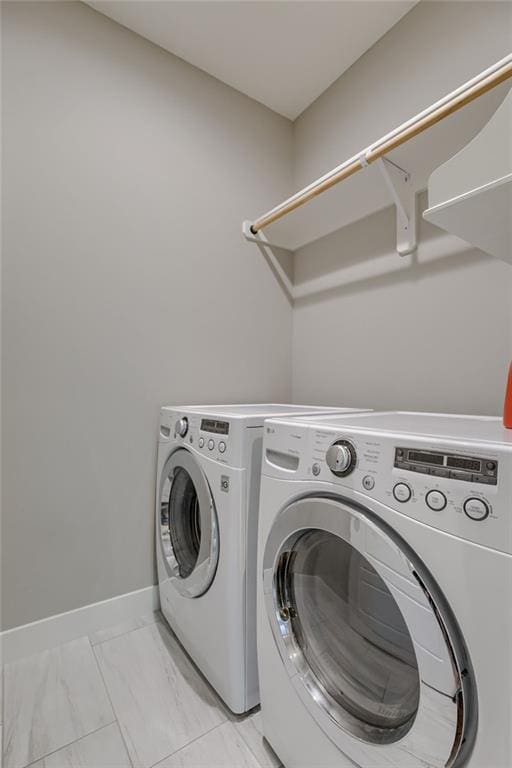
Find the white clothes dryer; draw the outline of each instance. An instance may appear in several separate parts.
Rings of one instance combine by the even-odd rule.
[[[256,647],[256,560],[257,524],[263,427],[264,417],[278,414],[325,413],[334,410],[310,406],[262,404],[258,405],[195,406],[165,407],[161,409],[157,466],[156,517],[156,549],[161,608],[166,619],[194,661],[230,708],[237,713],[247,711],[259,703]]]
[[[498,418],[409,413],[375,413],[266,421],[258,543],[258,653],[264,734],[287,768],[509,768],[512,764],[512,432],[505,430]]]

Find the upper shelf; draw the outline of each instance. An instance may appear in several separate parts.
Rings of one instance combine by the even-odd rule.
[[[451,157],[475,137],[492,116],[509,91],[512,72],[512,54],[484,72],[394,131],[368,147],[276,208],[282,218],[274,222],[255,226],[256,232],[250,232],[251,222],[244,223],[244,232],[248,238],[294,251],[349,224],[390,205],[389,187],[375,160],[384,157],[407,172],[409,185],[414,193],[425,189],[432,171]],[[308,203],[289,211],[299,196]],[[341,175],[343,182],[330,185],[333,178]],[[251,223],[255,225],[271,215],[272,211]]]
[[[429,207],[424,213],[425,219],[490,254],[512,264],[512,91],[484,128],[468,145],[434,172],[429,179]]]

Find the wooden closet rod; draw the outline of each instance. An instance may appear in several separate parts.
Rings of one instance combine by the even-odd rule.
[[[512,54],[509,55],[458,88],[437,102],[314,182],[292,196],[251,223],[250,230],[254,234],[293,211],[321,193],[329,189],[424,131],[476,99],[490,90],[512,77]]]

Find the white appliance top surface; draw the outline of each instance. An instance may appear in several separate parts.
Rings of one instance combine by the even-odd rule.
[[[512,447],[512,430],[505,429],[500,417],[496,417],[410,412],[367,412],[344,415],[316,416],[303,417],[299,420],[309,424],[339,428],[348,427],[354,427],[371,431],[398,433],[439,438],[447,438],[461,441],[484,442],[490,442],[509,445]]]
[[[211,416],[246,417],[258,417],[267,418],[297,414],[317,413],[321,414],[332,413],[353,412],[360,409],[342,408],[293,404],[283,404],[264,403],[260,404],[205,405],[191,406],[168,406],[173,410],[178,411],[199,413]]]

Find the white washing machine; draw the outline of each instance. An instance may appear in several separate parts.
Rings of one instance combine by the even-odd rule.
[[[444,768],[510,768],[512,760],[512,436],[496,418],[382,412],[355,415],[266,421],[260,505],[258,557],[258,654],[264,734],[287,768]]]
[[[203,673],[231,709],[239,714],[259,703],[256,649],[256,557],[258,504],[264,417],[311,412],[325,413],[333,409],[286,405],[245,405],[165,407],[161,409],[158,452],[156,507],[156,552],[162,612],[180,640]]]

